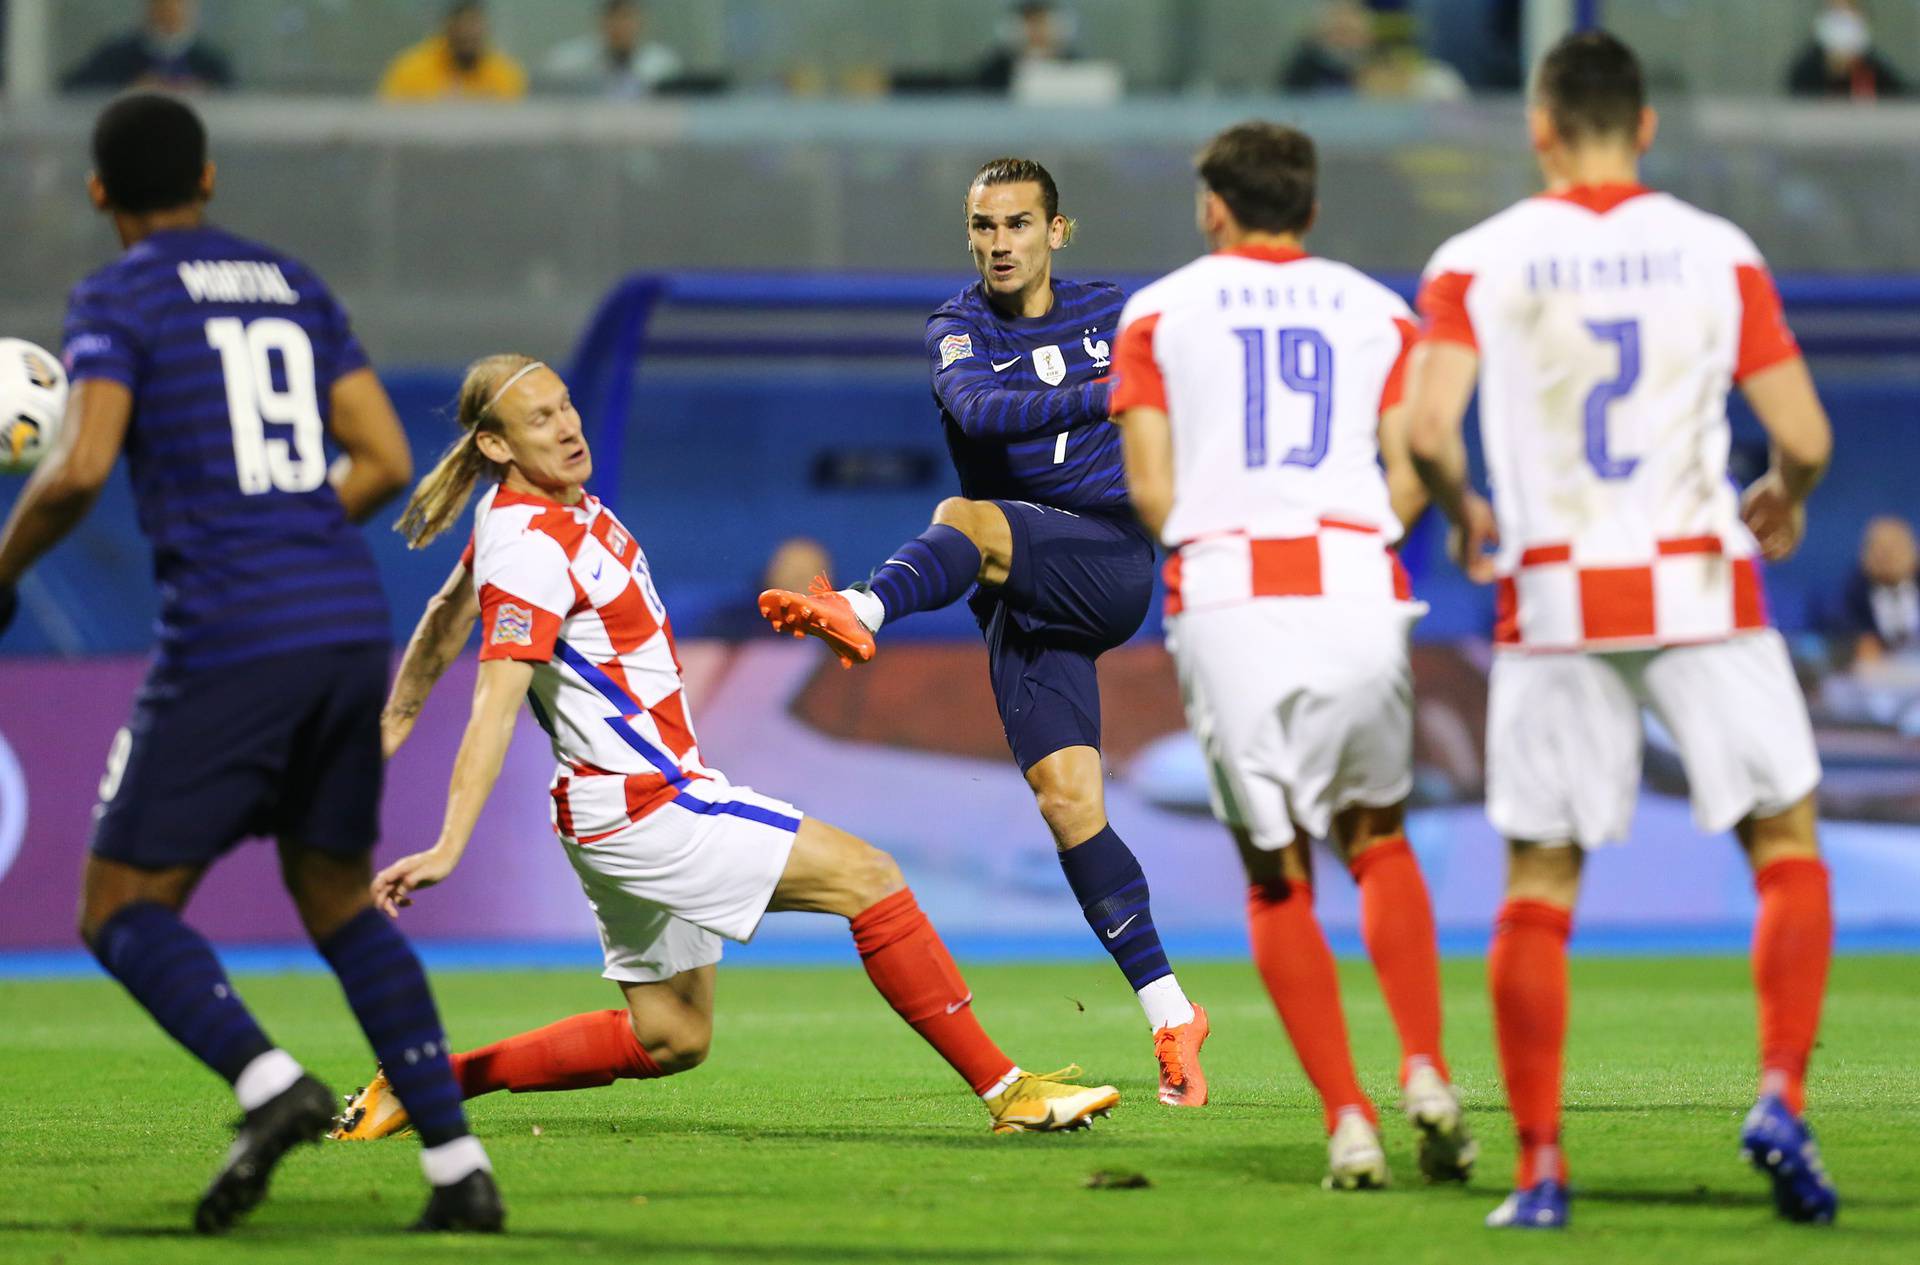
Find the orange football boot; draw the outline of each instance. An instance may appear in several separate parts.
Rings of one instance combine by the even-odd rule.
[[[1159,1100],[1165,1105],[1195,1107],[1204,1106],[1208,1099],[1207,1083],[1198,1057],[1211,1029],[1203,1006],[1193,1004],[1194,1018],[1185,1024],[1160,1028],[1154,1034],[1155,1054],[1160,1066]]]
[[[823,574],[814,578],[807,595],[780,589],[763,591],[758,600],[759,609],[776,632],[787,632],[796,637],[811,635],[825,642],[846,669],[873,658],[876,648],[872,633],[860,620],[848,601],[833,588]]]

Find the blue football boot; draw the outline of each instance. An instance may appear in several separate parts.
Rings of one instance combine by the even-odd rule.
[[[1803,1120],[1791,1112],[1777,1094],[1759,1097],[1743,1123],[1741,1141],[1744,1157],[1772,1181],[1774,1202],[1780,1215],[1792,1221],[1828,1225],[1835,1219],[1839,1202],[1836,1189],[1827,1174],[1811,1130]]]
[[[1565,1183],[1551,1179],[1544,1179],[1529,1187],[1514,1191],[1503,1203],[1487,1216],[1485,1223],[1488,1228],[1540,1229],[1557,1229],[1566,1227],[1569,1221],[1569,1196]]]

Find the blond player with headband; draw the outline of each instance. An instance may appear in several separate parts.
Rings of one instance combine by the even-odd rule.
[[[784,802],[732,784],[699,753],[666,615],[639,545],[608,508],[585,490],[593,460],[566,386],[549,367],[522,356],[497,354],[471,366],[458,398],[462,436],[415,492],[399,525],[415,547],[437,537],[458,518],[476,482],[490,482],[476,509],[472,548],[432,602],[410,642],[385,713],[387,754],[402,744],[431,687],[464,645],[476,617],[482,622],[481,663],[469,723],[455,762],[443,828],[434,846],[388,865],[372,883],[376,902],[391,915],[455,871],[501,768],[523,698],[550,737],[557,764],[552,786],[555,829],[598,920],[608,978],[622,987],[625,1007],[579,1015],[452,1058],[463,1095],[569,1089],[686,1071],[704,1061],[711,1036],[715,970],[723,938],[746,942],[768,910],[803,910],[845,917],[870,978],[892,1006],[983,1098],[997,1133],[1081,1128],[1118,1102],[1117,1090],[1023,1072],[996,1047],[971,1012],[971,993],[890,856]],[[350,1100],[336,1137],[367,1138],[398,1132],[408,1119],[381,1076]]]

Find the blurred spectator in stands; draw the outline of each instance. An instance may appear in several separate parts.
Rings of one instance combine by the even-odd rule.
[[[1321,10],[1313,34],[1300,43],[1281,71],[1280,88],[1289,93],[1353,91],[1375,50],[1374,15],[1358,0],[1330,0]]]
[[[147,0],[143,26],[99,45],[61,79],[64,91],[113,91],[135,87],[173,90],[224,89],[232,87],[235,78],[227,55],[198,36],[196,0]]]
[[[1788,72],[1788,91],[1797,96],[1844,98],[1863,100],[1906,94],[1908,87],[1899,74],[1874,50],[1868,21],[1857,0],[1827,0],[1814,20],[1812,37],[1793,61]]]
[[[726,600],[697,623],[696,635],[734,640],[746,640],[766,637],[770,624],[759,612],[758,595],[765,590],[778,588],[803,593],[808,591],[814,577],[831,575],[832,557],[820,542],[803,535],[781,540],[769,557],[758,579],[750,589]]]
[[[487,11],[479,0],[458,0],[448,8],[441,32],[401,52],[387,67],[378,89],[380,97],[392,101],[427,101],[457,99],[513,100],[524,96],[527,89],[526,73],[517,61],[492,45]]]
[[[1870,519],[1862,536],[1858,566],[1845,589],[1832,633],[1852,639],[1855,664],[1873,663],[1893,654],[1920,654],[1920,552],[1912,526],[1900,517],[1888,515]]]
[[[577,37],[551,49],[542,63],[543,76],[558,86],[615,98],[630,99],[658,91],[662,84],[683,74],[683,61],[673,49],[658,41],[647,39],[648,13],[641,0],[607,0],[601,7],[598,32]]]
[[[1470,94],[1464,78],[1448,63],[1427,55],[1410,25],[1378,39],[1370,56],[1360,71],[1356,83],[1361,93],[1371,97],[1431,102],[1465,100]]]
[[[1009,91],[1021,65],[1034,62],[1053,63],[1075,60],[1079,55],[1072,43],[1072,23],[1051,0],[1019,0],[1010,11],[1010,21],[1000,43],[980,66],[975,79],[977,86],[992,91]]]

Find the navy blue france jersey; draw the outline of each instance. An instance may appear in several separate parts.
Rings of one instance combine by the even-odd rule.
[[[160,668],[195,671],[308,648],[389,640],[388,612],[369,549],[327,482],[326,436],[334,381],[368,364],[343,309],[314,272],[287,256],[210,227],[156,232],[78,284],[70,294],[63,353],[71,380],[106,379],[126,385],[134,398],[125,447],[141,527],[152,543],[161,610],[157,628]]]
[[[1054,305],[1045,316],[1030,318],[1004,316],[988,303],[982,282],[973,284],[929,316],[926,334],[933,394],[942,411],[946,439],[966,498],[1028,501],[1070,510],[1129,508],[1119,431],[1108,422],[1109,383],[1112,346],[1125,295],[1112,283],[1053,280]]]

